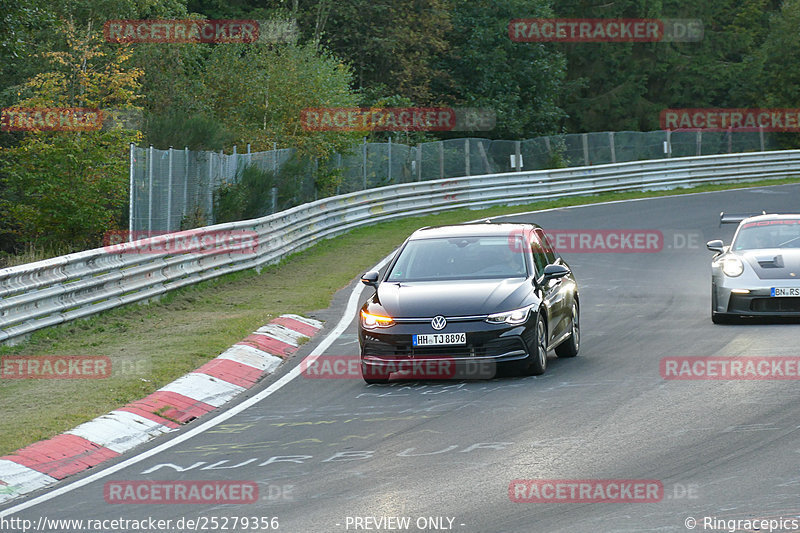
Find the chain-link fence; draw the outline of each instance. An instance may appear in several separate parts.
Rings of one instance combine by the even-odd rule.
[[[472,138],[437,141],[411,146],[395,143],[360,143],[345,154],[335,154],[327,166],[338,169],[340,180],[335,188],[337,194],[394,184],[463,176],[574,166],[583,166],[639,160],[768,150],[777,149],[777,142],[771,134],[763,132],[653,131],[649,132],[605,132],[551,136],[519,141],[495,140]],[[317,185],[317,163],[310,164],[302,175],[281,176],[282,170],[295,153],[294,149],[280,149],[251,153],[224,153],[172,149],[161,150],[131,146],[130,177],[131,196],[130,213],[130,230],[163,232],[214,224],[214,192],[224,183],[236,183],[243,168],[250,164],[271,173],[278,179],[300,180],[292,189],[292,196],[279,199],[276,186],[265,213],[272,212],[317,199],[320,194]]]

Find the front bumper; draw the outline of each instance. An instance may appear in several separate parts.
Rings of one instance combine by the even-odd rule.
[[[432,329],[429,320],[414,322],[400,322],[389,328],[366,329],[359,326],[362,373],[366,376],[377,376],[399,372],[413,379],[492,379],[501,368],[522,368],[528,365],[529,358],[535,347],[536,313],[532,313],[527,322],[517,326],[489,324],[482,320],[458,321],[449,320],[446,329],[437,332]],[[412,346],[412,336],[416,334],[451,333],[466,332],[466,344],[445,346]]]
[[[753,287],[732,286],[724,284],[716,284],[712,285],[714,296],[713,300],[715,304],[712,310],[717,313],[726,315],[749,316],[777,316],[800,317],[800,297],[771,297],[771,290],[773,286],[784,287],[800,286],[797,281],[770,280],[769,286]],[[746,293],[731,292],[732,291],[749,291]]]

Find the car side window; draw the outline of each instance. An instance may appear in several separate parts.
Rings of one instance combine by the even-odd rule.
[[[531,243],[531,248],[535,267],[537,276],[542,276],[545,266],[547,266],[548,262],[544,248],[535,236],[532,236]]]
[[[558,257],[552,244],[542,229],[536,229],[535,231],[536,235],[543,246],[545,255],[547,260],[547,264],[551,264],[555,263]]]

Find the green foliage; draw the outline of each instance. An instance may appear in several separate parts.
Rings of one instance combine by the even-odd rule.
[[[276,186],[276,179],[272,172],[263,170],[255,166],[245,166],[237,175],[235,183],[224,183],[214,192],[214,213],[216,223],[222,223],[257,218],[265,215],[271,212],[271,204],[272,188]]]
[[[181,148],[187,147],[192,150],[201,150],[218,151],[228,146],[232,140],[232,135],[219,120],[204,114],[191,114],[180,110],[172,109],[166,113],[151,113],[145,126],[147,134],[146,142],[159,149],[165,149],[170,147]]]
[[[448,0],[431,0],[424,2],[413,0],[396,0],[392,2],[376,2],[369,0],[351,0],[342,2],[332,2],[321,35],[322,43],[340,57],[347,59],[354,69],[356,88],[365,89],[389,82],[392,87],[392,92],[406,97],[420,105],[429,105],[443,102],[442,96],[435,93],[434,84],[444,85],[449,78],[449,73],[439,60],[448,53],[452,34],[451,13],[454,4],[465,3]],[[301,15],[301,26],[317,30],[321,22],[318,8]]]
[[[249,44],[231,44],[215,47],[210,54],[203,79],[206,92],[202,96],[203,105],[214,112],[214,117],[233,134],[234,142],[239,145],[250,143],[253,151],[268,150],[275,141],[282,147],[296,148],[303,157],[326,157],[334,151],[344,151],[360,136],[356,133],[305,131],[301,122],[301,112],[304,108],[351,106],[357,105],[356,95],[350,90],[351,70],[330,54],[311,45],[292,45],[273,46],[265,43]]]
[[[455,2],[452,16],[453,32],[449,39],[452,45],[452,52],[441,59],[441,68],[447,71],[453,80],[450,84],[439,86],[437,92],[449,94],[451,103],[468,107],[491,109],[497,114],[497,126],[488,136],[497,139],[519,139],[554,133],[559,130],[564,114],[558,104],[565,72],[565,61],[559,52],[538,44],[512,42],[508,36],[508,23],[512,18],[553,16],[547,0],[475,0],[468,2]]]
[[[17,243],[37,242],[45,246],[67,247],[78,250],[100,246],[104,232],[120,228],[126,213],[128,184],[126,159],[129,143],[137,139],[136,133],[122,130],[113,130],[76,134],[68,132],[27,136],[17,147],[0,150],[0,161],[3,198],[0,202],[0,209],[3,213],[0,230],[12,235]]]

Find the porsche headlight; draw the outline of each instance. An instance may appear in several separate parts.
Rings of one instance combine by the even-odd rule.
[[[366,328],[370,329],[380,327],[388,327],[394,325],[394,321],[391,317],[379,315],[371,314],[361,310],[361,317],[362,325]]]
[[[512,325],[516,325],[524,323],[527,321],[530,313],[531,307],[527,307],[521,308],[506,312],[489,315],[486,320],[488,323],[499,324],[504,323]]]
[[[730,277],[736,277],[742,274],[744,268],[742,261],[738,257],[732,256],[724,259],[722,263],[722,269],[725,274]]]

